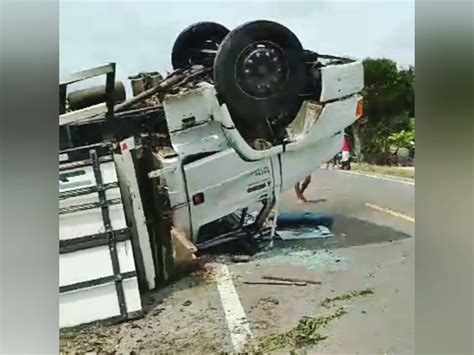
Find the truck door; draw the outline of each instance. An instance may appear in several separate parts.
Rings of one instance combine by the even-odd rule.
[[[185,176],[191,219],[193,239],[195,243],[201,226],[247,207],[260,200],[274,198],[275,179],[271,159],[266,159],[250,162],[242,160],[238,154],[232,148],[223,151],[188,164],[184,166]]]

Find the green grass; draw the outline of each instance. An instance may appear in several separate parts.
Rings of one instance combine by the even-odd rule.
[[[350,300],[354,298],[360,297],[373,294],[374,290],[371,288],[366,288],[368,289],[357,291],[351,291],[342,295],[332,298],[326,298],[322,301],[321,306],[328,308],[335,302],[338,301],[346,300]]]
[[[256,352],[265,354],[274,350],[288,347],[291,349],[299,349],[315,345],[329,336],[320,334],[320,328],[327,326],[329,322],[338,318],[347,313],[341,306],[332,314],[325,316],[310,317],[308,316],[301,318],[296,326],[287,332],[265,336],[259,339],[259,343]]]
[[[290,349],[290,353],[313,346],[328,338],[329,335],[321,334],[320,330],[325,328],[331,322],[348,313],[343,307],[339,307],[331,313],[327,315],[313,316],[306,316],[301,318],[295,327],[286,332],[280,333],[276,333],[260,337],[256,346],[251,352],[255,354],[266,354],[275,350],[285,348]],[[326,298],[321,302],[321,306],[330,310],[337,301],[345,301],[365,296],[374,294],[374,291],[371,287],[363,290],[351,291],[333,298]]]
[[[389,175],[404,178],[411,179],[415,179],[415,168],[408,168],[393,166],[383,166],[373,165],[365,163],[351,163],[352,170],[359,171],[368,172],[383,175]]]

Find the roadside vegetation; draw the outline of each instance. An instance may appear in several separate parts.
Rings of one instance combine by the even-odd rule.
[[[415,115],[414,108],[415,96],[414,92],[415,76],[415,68],[411,67],[400,69],[394,61],[384,58],[379,59],[367,58],[364,63],[365,88],[363,92],[364,98],[364,116],[348,129],[355,160],[361,163],[360,167],[367,167],[372,165],[391,166],[412,166],[414,162],[415,146]],[[397,175],[406,173],[391,170]]]
[[[358,171],[371,173],[379,175],[388,175],[402,178],[407,179],[415,179],[415,167],[394,166],[374,165],[366,163],[352,163],[352,169]]]

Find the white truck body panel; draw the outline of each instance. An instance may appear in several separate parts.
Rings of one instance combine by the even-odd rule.
[[[180,166],[180,161],[178,157],[164,157],[158,153],[152,155],[159,163],[162,167],[160,170],[160,177],[167,188],[168,195],[171,211],[172,209],[172,220],[173,224],[184,233],[191,240],[192,231],[190,219],[189,203],[183,169]]]
[[[345,64],[331,65],[321,68],[321,77],[322,87],[321,96],[319,101],[326,102],[341,98],[352,94],[361,92],[364,86],[364,78],[363,63],[360,61],[356,61],[351,63]]]
[[[59,308],[60,320],[59,324],[60,328],[67,327],[71,327],[86,323],[96,322],[94,321],[109,319],[120,314],[120,312],[115,285],[111,283],[91,287],[78,291],[73,291],[66,293],[60,295],[60,301]],[[137,280],[135,279],[127,279],[123,281],[123,285],[127,310],[131,312],[141,311],[141,303]]]
[[[137,272],[143,272],[146,280],[147,288],[151,290],[155,288],[156,284],[155,280],[156,276],[153,257],[151,249],[150,240],[144,209],[141,199],[140,192],[135,170],[134,162],[132,156],[135,146],[134,138],[133,137],[120,141],[121,154],[115,154],[114,159],[116,166],[122,195],[124,199],[124,205],[125,211],[131,223],[131,228],[136,237],[137,245],[136,251],[144,269]]]
[[[123,280],[119,282],[123,291],[124,301],[123,309],[128,314],[142,310],[136,272],[134,255],[130,239],[119,237],[127,233],[127,225],[120,190],[116,185],[118,181],[114,161],[99,163],[103,186],[114,183],[104,191],[105,201],[115,201],[106,207],[110,219],[111,231],[106,230],[94,170],[90,165],[60,170],[59,232],[60,246],[59,264],[60,308],[60,327],[70,327],[99,320],[110,319],[121,316],[117,284],[117,274],[114,272],[111,247],[115,250],[119,272]],[[114,233],[117,239],[112,245],[108,237],[109,233]],[[85,188],[94,189],[89,193],[83,193]]]
[[[307,146],[299,150],[289,151],[281,154],[281,177],[282,181],[280,191],[283,192],[293,187],[298,181],[302,181],[305,177],[318,169],[320,164],[330,159],[339,151],[342,146],[343,136],[343,132],[334,136],[318,142],[317,144]]]
[[[356,118],[356,111],[358,100],[360,96],[355,95],[342,100],[326,104],[323,108],[318,118],[309,129],[304,138],[304,142],[317,142],[322,141],[343,130],[354,122]]]
[[[179,156],[183,157],[198,153],[215,152],[223,150],[228,147],[228,143],[225,137],[222,133],[222,129],[219,123],[215,121],[208,121],[206,123],[192,127],[186,130],[179,131],[171,136],[171,141],[173,148],[178,154]]]
[[[59,228],[60,240],[76,238],[105,232],[103,221],[100,207],[85,210],[67,213],[59,216]],[[69,169],[68,171],[69,175],[77,174],[68,178],[68,182],[63,182],[59,181],[59,192],[65,192],[72,191],[76,189],[96,186],[96,181],[93,170],[91,166]],[[66,208],[89,203],[99,203],[99,198],[97,192],[85,195],[80,195],[59,201],[59,208]],[[126,228],[125,214],[121,205],[111,205],[109,211],[113,230]],[[108,162],[100,165],[101,172],[103,177],[103,183],[106,184],[117,182],[117,177],[115,171],[115,167],[113,162]],[[119,187],[105,191],[107,199],[115,199],[120,198],[120,192]]]
[[[205,199],[202,204],[196,205],[190,202],[191,221],[193,233],[193,240],[195,240],[200,227],[245,207],[269,194],[273,195],[273,171],[270,159],[253,162],[244,161],[232,148],[226,150],[184,166],[188,193],[191,198],[198,193],[203,193]]]
[[[108,246],[99,246],[92,248],[78,251],[71,253],[63,254],[60,259],[59,264],[59,286],[65,286],[81,282],[109,276],[113,274],[112,264],[110,260],[110,252]],[[135,268],[132,250],[130,241],[126,241],[117,243],[117,249],[120,268],[121,272],[134,272]],[[81,264],[80,268],[76,267]]]
[[[191,125],[198,125],[211,120],[211,116],[210,115],[212,102],[215,98],[215,95],[207,89],[208,85],[203,85],[202,88],[199,88],[175,95],[167,95],[164,101],[163,105],[168,124],[168,127],[170,134],[185,129]],[[173,119],[168,119],[169,117]]]

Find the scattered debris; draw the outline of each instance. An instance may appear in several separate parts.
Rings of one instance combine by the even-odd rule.
[[[162,307],[160,308],[155,309],[152,313],[151,311],[151,316],[157,316],[166,309]]]
[[[178,72],[176,71],[153,87],[140,93],[132,98],[125,101],[114,106],[114,112],[118,112],[123,111],[146,99],[147,99],[159,93],[165,92],[177,87],[177,86],[182,87],[197,78],[201,77],[210,71],[210,69],[202,67],[203,66],[196,65],[185,71]]]
[[[238,263],[241,262],[249,262],[250,260],[250,256],[248,255],[234,255],[232,258],[232,262]]]
[[[175,264],[182,266],[186,265],[193,262],[196,258],[195,254],[198,249],[188,240],[183,232],[173,227],[171,230],[171,240],[174,260]]]
[[[187,300],[181,305],[185,306],[189,306],[193,303],[192,302],[191,300]]]
[[[302,227],[308,227],[319,228],[323,226],[327,228],[331,228],[333,223],[333,219],[331,216],[321,213],[314,213],[306,211],[304,212],[283,212],[279,213],[277,221],[277,228],[290,228],[294,227],[299,229]]]
[[[214,272],[213,268],[200,257],[198,265],[195,270],[191,273],[191,276],[204,281],[208,283],[213,283],[215,282],[214,277]]]
[[[319,226],[314,228],[301,228],[288,230],[281,230],[277,231],[277,237],[282,240],[303,240],[310,239],[327,238],[333,236],[333,234],[327,227],[323,226]]]
[[[257,352],[266,353],[279,349],[289,347],[293,349],[297,349],[315,345],[329,336],[319,334],[319,329],[328,325],[329,322],[338,318],[347,313],[342,307],[337,309],[334,313],[327,316],[309,317],[307,316],[300,319],[296,327],[284,333],[278,334],[273,334],[259,338],[258,343],[256,348]]]
[[[107,327],[99,325],[93,325],[95,326],[84,327],[83,329],[75,330],[66,329],[60,330],[59,353],[84,353],[88,352],[103,353],[113,352],[115,350],[117,343],[114,336],[119,333],[120,326],[114,325]]]
[[[310,250],[294,247],[269,249],[255,255],[253,258],[263,266],[267,264],[276,265],[283,265],[290,264],[296,266],[303,266],[311,270],[317,269],[319,270],[322,268],[331,271],[337,271],[344,270],[348,267],[346,258],[334,255],[334,253],[330,251],[326,252],[322,250]],[[341,262],[336,263],[337,258]]]
[[[254,326],[257,329],[268,329],[271,325],[271,323],[265,320],[258,320]]]
[[[266,297],[260,298],[259,302],[266,303],[270,303],[276,305],[278,305],[280,303],[278,299],[270,296],[268,297]]]
[[[255,285],[280,285],[293,286],[291,285],[300,286],[305,286],[308,284],[304,282],[286,282],[280,281],[282,282],[276,281],[243,281],[242,283],[246,284]]]
[[[343,307],[339,307],[331,314],[323,316],[306,316],[300,319],[297,325],[287,332],[260,337],[254,350],[258,353],[267,353],[279,349],[288,348],[291,354],[294,350],[316,345],[321,341],[326,339],[329,335],[322,335],[319,330],[325,327],[332,321],[347,313]],[[346,300],[375,293],[372,288],[359,291],[354,291],[332,298],[326,298],[321,304],[324,308],[329,308],[335,301]],[[364,309],[361,313],[365,314],[367,313]]]
[[[299,282],[304,283],[321,285],[321,283],[322,282],[318,281],[303,279],[287,277],[281,277],[275,276],[265,275],[261,278],[268,280],[284,281],[291,282]]]
[[[353,298],[374,294],[374,292],[373,288],[366,288],[368,289],[357,291],[351,291],[342,295],[334,297],[335,298],[326,298],[321,302],[321,306],[326,307],[324,308],[329,308],[334,302],[344,300],[349,300]]]

